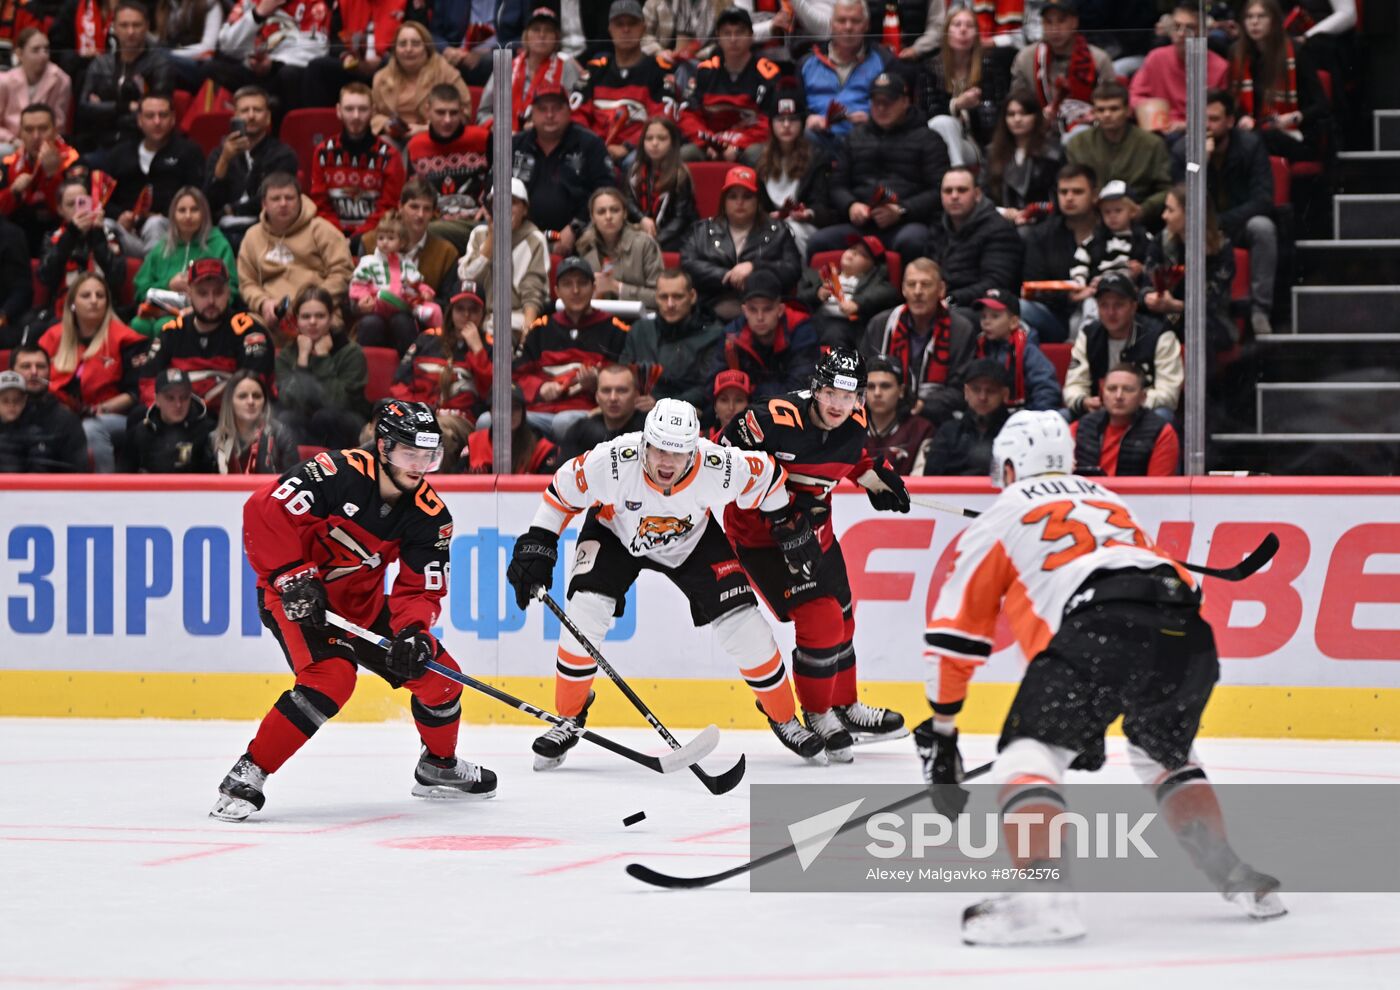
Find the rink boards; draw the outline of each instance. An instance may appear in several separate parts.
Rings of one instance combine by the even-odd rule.
[[[251,719],[260,716],[288,682],[280,650],[258,621],[253,579],[241,551],[241,507],[256,479],[50,478],[8,476],[0,509],[0,714]],[[1243,584],[1206,580],[1207,614],[1214,624],[1222,656],[1222,683],[1207,713],[1207,734],[1400,740],[1400,482],[1383,479],[1249,479],[1118,481],[1150,535],[1176,557],[1223,567],[1236,563],[1270,531],[1279,534],[1282,549],[1270,567]],[[453,515],[452,576],[438,631],[463,668],[538,703],[550,704],[557,621],[538,608],[518,611],[503,578],[511,546],[535,513],[543,478],[445,478],[437,485]],[[922,627],[966,520],[916,506],[909,515],[875,514],[864,495],[852,489],[837,494],[834,516],[849,568],[856,608],[858,665],[868,698],[913,713],[923,711]],[[644,575],[629,597],[627,612],[602,645],[607,656],[669,724],[758,727],[751,694],[706,631],[692,628],[687,603],[663,578]],[[1024,661],[1003,629],[994,657],[978,677],[964,720],[968,732],[996,732]],[[406,717],[406,704],[369,676],[342,717],[367,720]],[[978,480],[917,479],[913,492],[979,509],[990,502],[993,489]],[[590,724],[634,724],[637,717],[615,691],[603,690]],[[523,717],[486,700],[465,699],[469,720],[518,721]],[[564,533],[554,594],[560,599],[576,526]],[[791,648],[791,627],[778,628],[780,646]]]

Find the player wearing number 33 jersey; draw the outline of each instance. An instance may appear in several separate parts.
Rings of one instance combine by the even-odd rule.
[[[267,713],[247,751],[224,780],[212,816],[238,822],[263,806],[262,784],[351,698],[359,666],[412,693],[411,709],[423,746],[412,793],[425,797],[490,797],[495,791],[495,774],[455,757],[460,711],[460,685],[427,670],[428,661],[460,669],[432,634],[449,581],[449,552],[453,528],[450,512],[425,477],[442,461],[441,432],[430,409],[423,404],[389,399],[376,408],[376,438],[371,448],[319,453],[252,495],[244,506],[244,540],[248,560],[256,573],[260,616],[281,647],[297,681]],[[325,625],[328,610],[393,641],[388,651]],[[400,568],[386,599],[385,570],[397,560]]]

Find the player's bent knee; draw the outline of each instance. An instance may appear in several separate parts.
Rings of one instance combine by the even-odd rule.
[[[796,640],[799,646],[825,647],[839,645],[845,638],[845,626],[841,606],[833,597],[823,597],[796,605],[788,614],[795,626]]]
[[[297,687],[313,690],[331,701],[337,711],[346,704],[353,693],[356,681],[356,667],[349,661],[337,658],[333,658],[312,663],[297,674]]]
[[[1127,748],[1129,762],[1141,783],[1146,787],[1155,790],[1174,777],[1183,775],[1194,777],[1205,776],[1194,746],[1189,751],[1186,763],[1175,770],[1171,770],[1149,755],[1145,750],[1130,742]]]
[[[603,638],[611,626],[617,602],[614,598],[589,591],[582,591],[569,598],[567,605],[567,613],[570,619],[589,640],[595,643]],[[561,645],[570,652],[583,653],[582,645],[575,642],[573,637],[566,629],[561,634]]]
[[[1064,747],[1053,746],[1035,739],[1019,738],[1009,743],[998,755],[995,767],[995,779],[998,784],[1004,785],[1026,778],[1038,778],[1054,784],[1060,784],[1075,754]]]
[[[751,664],[755,659],[771,657],[778,651],[771,629],[755,606],[749,605],[725,613],[712,623],[715,634],[725,652],[730,656],[746,664]]]

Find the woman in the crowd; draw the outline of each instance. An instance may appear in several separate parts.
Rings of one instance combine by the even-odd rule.
[[[1186,186],[1178,184],[1168,192],[1163,212],[1164,230],[1149,246],[1145,272],[1152,287],[1143,297],[1143,306],[1166,322],[1177,335],[1184,338]],[[1230,315],[1231,290],[1236,269],[1233,246],[1219,229],[1212,204],[1207,199],[1206,253],[1205,276],[1207,341],[1212,351],[1227,351],[1237,340],[1237,329]]]
[[[48,328],[38,343],[51,357],[49,389],[83,418],[83,426],[96,471],[109,473],[116,470],[117,451],[125,440],[128,415],[136,404],[138,366],[149,341],[116,317],[107,281],[95,271],[80,273],[70,287],[60,323]]]
[[[630,210],[640,216],[641,229],[656,239],[663,251],[679,251],[682,240],[697,218],[689,172],[680,159],[682,136],[676,121],[668,116],[655,116],[644,127],[640,152],[629,170],[625,190]]]
[[[1231,50],[1231,89],[1236,101],[1238,128],[1258,131],[1271,155],[1294,161],[1315,161],[1321,159],[1331,115],[1327,97],[1319,82],[1313,57],[1307,45],[1296,45],[1284,29],[1281,10],[1276,0],[1249,0],[1241,18],[1242,33]]]
[[[785,223],[761,214],[757,176],[752,168],[736,164],[729,171],[722,189],[720,216],[709,220],[700,220],[692,228],[682,247],[683,267],[691,276],[703,307],[725,321],[734,319],[740,312],[740,301],[746,281],[753,271],[761,267],[775,275],[785,295],[792,295],[803,267],[796,242]]]
[[[219,474],[282,474],[300,461],[296,444],[289,430],[271,417],[271,405],[265,384],[253,370],[241,369],[229,379],[215,430],[211,437],[213,455]]]
[[[224,9],[219,0],[158,0],[153,6],[152,27],[161,47],[166,48],[171,58],[198,60],[206,58],[214,52],[217,46],[219,30],[224,21]]]
[[[511,72],[512,108],[515,118],[511,129],[516,132],[520,131],[527,120],[534,95],[541,87],[550,88],[557,86],[566,94],[574,92],[583,74],[578,62],[561,51],[561,26],[556,13],[549,7],[530,2],[533,11],[525,27],[521,48],[513,59]],[[477,115],[477,124],[489,124],[493,120],[494,76],[483,88]]]
[[[15,49],[16,66],[0,74],[0,155],[7,154],[20,144],[20,117],[24,108],[35,103],[45,104],[54,111],[56,131],[61,134],[67,132],[69,107],[72,99],[72,85],[69,76],[50,59],[50,40],[39,28],[29,27],[20,32]]]
[[[134,279],[136,302],[142,305],[131,326],[145,336],[155,336],[171,315],[168,310],[148,301],[147,294],[153,289],[183,294],[188,290],[187,273],[190,262],[211,256],[223,260],[230,279],[230,291],[236,294],[238,286],[236,260],[224,233],[212,225],[210,209],[204,193],[196,187],[186,185],[172,197],[169,215],[171,223],[164,243],[148,253]]]
[[[769,119],[770,137],[763,147],[756,168],[760,186],[760,206],[771,217],[784,222],[795,240],[800,255],[805,258],[808,240],[817,229],[839,222],[840,218],[830,204],[829,185],[832,163],[816,144],[805,137],[806,110],[798,95],[782,93],[778,98],[774,115]]]
[[[512,474],[552,474],[558,467],[559,452],[555,443],[531,424],[526,416],[527,404],[519,384],[512,384],[511,436]],[[494,474],[494,451],[490,428],[482,428],[471,433],[466,450],[467,472],[475,474]]]
[[[59,190],[58,203],[61,223],[45,244],[37,278],[48,294],[49,304],[57,311],[70,287],[79,275],[85,272],[96,272],[109,285],[118,285],[125,277],[125,263],[115,238],[107,231],[103,222],[102,207],[93,200],[89,185],[82,181],[65,179]]]
[[[944,138],[952,165],[974,165],[980,160],[980,149],[986,146],[996,125],[996,109],[1006,97],[1010,84],[1010,70],[1014,49],[983,45],[975,12],[963,6],[950,13],[945,26],[942,50],[923,64],[920,105],[930,121],[928,126]]]
[[[1055,199],[1056,175],[1063,162],[1063,154],[1055,135],[1029,91],[1015,90],[1005,101],[988,153],[982,183],[986,193],[1004,217],[1018,224],[1029,223],[1050,212]]]
[[[589,225],[578,238],[575,249],[578,256],[589,262],[595,274],[595,298],[640,302],[649,309],[655,306],[655,283],[663,268],[660,248],[655,239],[636,225],[628,223],[626,203],[622,192],[612,186],[594,190],[588,201]]]
[[[408,137],[427,130],[427,97],[433,86],[448,83],[459,90],[465,106],[471,106],[471,94],[460,73],[437,52],[428,28],[417,21],[407,21],[398,28],[389,62],[373,76],[371,129],[397,141],[406,141]]]
[[[424,402],[437,411],[451,412],[473,424],[477,415],[490,405],[492,378],[492,338],[484,329],[484,298],[476,282],[468,282],[452,296],[445,316],[448,328],[423,332],[406,352],[396,373],[389,395],[403,400]]]
[[[334,325],[335,299],[318,284],[302,288],[291,305],[291,313],[297,328],[297,336],[283,347],[276,360],[279,414],[298,445],[315,445],[338,449],[354,446],[360,429],[370,413],[364,393],[369,374],[363,350]]]

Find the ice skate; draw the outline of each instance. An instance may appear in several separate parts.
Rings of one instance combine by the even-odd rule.
[[[534,771],[543,771],[556,768],[564,762],[567,752],[579,743],[579,735],[572,727],[565,725],[556,725],[535,740],[532,745],[532,749],[535,754]],[[585,726],[588,711],[595,697],[595,693],[591,690],[581,712],[572,719],[579,730]]]
[[[436,799],[487,799],[495,796],[498,776],[490,770],[457,757],[443,758],[433,757],[424,747],[415,770],[415,783],[411,792],[413,796]]]
[[[795,717],[783,723],[778,723],[770,717],[768,721],[770,728],[786,748],[810,762],[819,765],[827,765],[828,761],[824,739],[807,728]],[[757,708],[763,712],[761,704]]]
[[[853,762],[853,739],[843,726],[833,708],[825,712],[814,713],[803,710],[803,718],[808,728],[819,735],[823,739],[827,755],[832,761],[846,763]]]
[[[1231,872],[1222,894],[1225,899],[1241,908],[1247,916],[1259,920],[1270,920],[1287,914],[1287,909],[1276,892],[1281,883],[1275,877],[1258,872],[1245,863],[1239,863]]]
[[[1007,946],[1064,942],[1082,938],[1086,933],[1075,895],[1062,890],[1038,890],[997,895],[964,909],[962,925],[962,939],[965,944]]]
[[[901,714],[888,709],[869,706],[857,700],[853,705],[832,707],[836,716],[857,745],[902,738],[910,734]]]
[[[263,789],[267,778],[266,772],[245,753],[228,773],[219,787],[219,798],[209,813],[210,817],[229,822],[242,822],[265,805]]]

